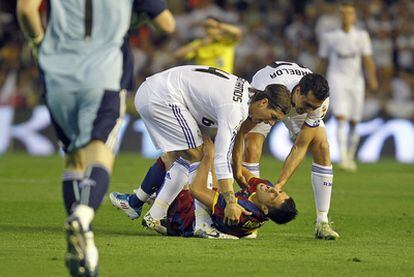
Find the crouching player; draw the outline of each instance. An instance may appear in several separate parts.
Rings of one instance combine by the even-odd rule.
[[[269,181],[254,177],[249,171],[245,171],[249,186],[236,193],[238,204],[252,213],[249,215],[241,214],[239,224],[230,226],[224,219],[224,210],[226,206],[226,202],[221,194],[207,187],[208,177],[212,162],[214,158],[214,148],[213,144],[209,138],[205,138],[203,148],[204,154],[195,177],[187,189],[183,189],[168,209],[167,219],[167,235],[190,237],[188,236],[195,236],[207,238],[217,238],[235,239],[248,236],[265,224],[269,219],[279,224],[284,224],[294,219],[297,213],[294,200],[284,192],[276,190]],[[216,237],[212,236],[211,233],[205,234],[194,232],[195,216],[195,209],[194,198],[206,206],[211,217],[213,226],[220,232],[232,236],[221,236],[219,232]]]

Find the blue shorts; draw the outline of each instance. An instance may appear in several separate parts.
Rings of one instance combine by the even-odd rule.
[[[48,91],[46,87],[45,98],[46,104],[51,115],[52,122],[63,149],[67,153],[73,152],[87,145],[91,140],[98,140],[104,142],[111,150],[115,149],[117,142],[119,130],[122,124],[123,116],[125,112],[125,92],[103,90],[99,89],[95,89],[71,91]]]

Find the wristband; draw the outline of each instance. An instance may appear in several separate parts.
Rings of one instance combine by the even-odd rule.
[[[33,37],[29,35],[27,37],[33,44],[38,45],[41,43],[44,37],[44,34],[42,33]]]

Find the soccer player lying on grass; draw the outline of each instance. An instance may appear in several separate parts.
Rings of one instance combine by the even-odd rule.
[[[188,188],[183,189],[169,207],[165,224],[167,226],[167,235],[188,237],[193,236],[206,238],[225,239],[235,239],[248,236],[263,225],[269,219],[279,224],[284,224],[294,219],[297,213],[294,201],[284,191],[276,191],[272,186],[271,182],[260,178],[256,178],[247,170],[244,171],[249,186],[236,193],[238,204],[251,212],[251,215],[242,215],[240,221],[237,225],[229,226],[224,220],[224,211],[226,204],[222,195],[215,191],[208,188],[208,177],[214,156],[214,146],[209,138],[204,138],[204,155],[199,165],[198,170],[194,179]],[[195,232],[194,224],[195,220],[195,209],[194,198],[204,204],[210,217],[213,228],[219,230],[215,232],[203,232],[204,228]],[[118,207],[117,203],[112,202],[114,206]]]
[[[221,232],[233,235],[237,237],[244,237],[249,235],[265,223],[269,219],[279,224],[284,224],[294,219],[297,213],[294,200],[284,192],[275,190],[270,182],[259,178],[255,178],[247,170],[245,171],[249,186],[236,193],[238,204],[253,214],[249,215],[242,215],[238,224],[233,226],[228,225],[224,220],[224,211],[226,203],[222,195],[217,192],[212,190],[207,187],[207,178],[211,163],[214,158],[214,146],[212,142],[209,138],[205,137],[203,150],[204,154],[200,164],[195,178],[189,186],[189,191],[191,195],[206,206],[211,211],[211,218],[215,227]],[[169,215],[168,219],[173,227],[175,223]],[[170,212],[177,206],[173,204],[170,208]],[[180,202],[180,198],[174,200]]]

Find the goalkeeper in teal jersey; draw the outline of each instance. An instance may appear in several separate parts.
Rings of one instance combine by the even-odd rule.
[[[121,84],[124,60],[121,48],[130,25],[132,11],[146,12],[155,18],[164,12],[166,6],[162,1],[144,0],[80,0],[76,1],[50,0],[47,29],[43,30],[39,10],[42,0],[18,0],[17,5],[17,13],[20,24],[37,57],[44,89],[44,98],[57,134],[65,154],[65,162],[63,176],[63,196],[66,210],[69,215],[65,222],[65,228],[67,232],[68,249],[65,258],[70,274],[74,276],[96,276],[98,272],[98,252],[94,242],[94,235],[90,227],[96,211],[100,205],[108,188],[114,160],[114,149],[117,144],[118,134],[125,110],[125,93]]]

